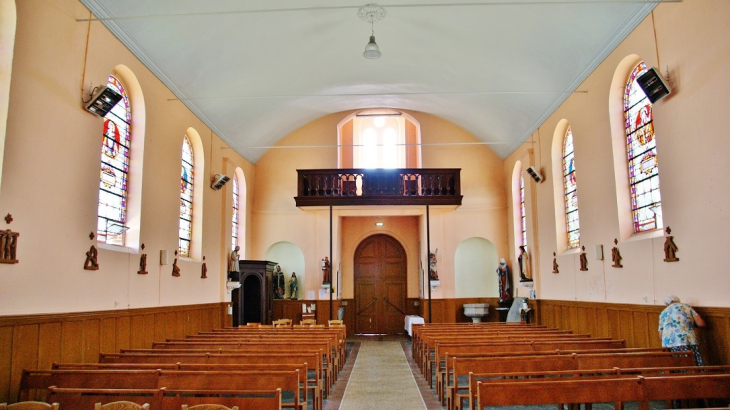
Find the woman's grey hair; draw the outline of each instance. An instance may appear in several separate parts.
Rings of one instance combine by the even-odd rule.
[[[668,295],[664,300],[664,304],[668,306],[669,305],[673,303],[680,303],[680,300],[678,296],[674,295]]]

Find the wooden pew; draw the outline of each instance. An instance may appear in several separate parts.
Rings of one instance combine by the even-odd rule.
[[[689,352],[633,352],[629,353],[596,354],[592,353],[574,353],[567,355],[504,356],[500,357],[468,357],[464,358],[454,357],[453,362],[453,384],[446,386],[447,408],[453,410],[463,399],[468,398],[469,386],[460,384],[458,376],[466,376],[472,373],[476,375],[482,374],[532,372],[591,370],[610,368],[683,367],[694,366],[694,356]]]
[[[270,353],[264,354],[239,352],[228,354],[201,352],[170,353],[169,351],[156,351],[148,353],[100,353],[99,363],[118,364],[130,363],[139,364],[158,364],[162,363],[169,364],[199,364],[222,365],[255,364],[295,364],[306,363],[315,370],[314,377],[308,377],[308,384],[316,385],[318,394],[312,397],[318,398],[320,410],[322,408],[323,400],[326,396],[324,385],[324,371],[322,367],[321,352],[307,352],[295,351],[284,353]]]
[[[34,371],[24,370],[21,382],[21,394],[28,394],[29,389],[40,389],[44,391],[51,386],[66,388],[113,389],[146,389],[150,390],[164,388],[171,390],[245,390],[267,390],[276,388],[293,393],[293,401],[282,403],[282,407],[303,410],[307,405],[306,390],[303,398],[300,394],[300,387],[307,378],[297,370],[287,371],[186,371],[172,370],[64,370]]]
[[[549,379],[584,378],[612,378],[645,376],[681,376],[691,374],[730,374],[730,366],[689,366],[685,367],[661,367],[639,368],[620,368],[585,370],[505,373],[469,374],[469,394],[466,408],[476,408],[476,390],[477,382],[481,381],[485,382],[512,381],[516,379],[524,381],[537,381]],[[464,409],[462,401],[457,397],[455,409]]]
[[[52,363],[52,370],[122,370],[145,369],[200,371],[253,371],[298,370],[302,376],[310,374],[310,370],[314,374],[311,380],[308,376],[306,387],[309,391],[308,393],[302,392],[302,397],[306,398],[311,396],[313,405],[311,410],[321,410],[323,406],[322,390],[319,378],[316,377],[316,371],[308,368],[307,363],[295,364],[282,363],[272,364],[214,364],[188,364],[177,362],[173,364],[157,363],[93,363],[89,364],[83,363]]]
[[[269,340],[265,341],[209,342],[183,342],[179,343],[163,342],[157,342],[153,343],[153,349],[121,349],[121,353],[128,352],[148,352],[158,350],[182,351],[183,350],[196,350],[226,352],[242,351],[257,352],[264,354],[275,351],[280,352],[321,350],[322,354],[322,367],[325,377],[324,376],[326,394],[329,394],[329,390],[336,379],[338,366],[334,364],[332,344],[329,340],[303,340],[287,339],[285,340],[273,341]]]
[[[229,407],[238,406],[240,410],[281,410],[281,389],[263,390],[191,390],[149,389],[94,389],[72,388],[59,388],[54,386],[49,389],[47,396],[49,400],[55,400],[61,404],[61,409],[93,409],[95,403],[104,403],[122,400],[133,402],[139,404],[149,403],[152,410],[179,410],[183,404],[189,405],[206,404],[221,404]]]
[[[614,402],[617,409],[625,402],[639,402],[639,410],[648,410],[648,402],[656,400],[699,399],[715,398],[730,399],[730,374],[696,374],[687,376],[659,376],[593,379],[522,381],[494,382],[477,382],[477,408],[482,409],[487,406],[539,405],[564,403],[571,404],[609,402]]]
[[[268,355],[274,352],[288,354],[308,353],[319,352],[318,368],[321,371],[325,398],[329,393],[330,388],[334,381],[334,366],[328,366],[328,363],[332,363],[332,357],[328,343],[324,343],[320,345],[316,343],[299,343],[291,342],[284,345],[280,345],[276,343],[250,343],[231,345],[221,345],[216,349],[214,345],[202,346],[204,345],[194,346],[200,348],[176,349],[169,348],[163,349],[120,349],[122,354],[132,353],[143,354],[158,354],[162,352],[172,354],[202,353],[207,354],[230,355],[241,353],[246,353],[260,355]],[[200,359],[199,363],[206,363],[207,361]],[[203,347],[212,347],[212,349],[206,349]]]
[[[571,338],[549,339],[537,338],[531,341],[517,340],[513,342],[509,341],[486,340],[466,343],[462,342],[437,342],[434,348],[434,357],[427,365],[426,378],[431,381],[435,372],[438,389],[440,393],[445,371],[445,358],[447,353],[451,356],[468,355],[483,353],[497,353],[528,352],[566,350],[612,349],[625,348],[625,340],[599,339],[575,339]]]

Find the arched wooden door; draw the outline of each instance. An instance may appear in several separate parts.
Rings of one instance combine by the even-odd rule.
[[[404,248],[396,239],[384,234],[378,234],[367,238],[356,248],[354,259],[355,303],[355,332],[359,334],[365,333],[384,334],[395,334],[404,332],[404,322],[406,306],[406,256]]]

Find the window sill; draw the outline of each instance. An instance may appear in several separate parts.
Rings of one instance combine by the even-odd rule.
[[[117,252],[132,254],[138,254],[139,251],[127,246],[107,244],[108,243],[97,242],[96,247],[100,249]]]
[[[557,256],[562,256],[575,255],[580,253],[581,251],[580,247],[572,249],[567,249],[564,251],[558,254]]]
[[[665,236],[664,232],[664,228],[662,229],[658,229],[651,231],[636,234],[636,232],[629,237],[620,241],[620,243],[627,243],[664,237]]]

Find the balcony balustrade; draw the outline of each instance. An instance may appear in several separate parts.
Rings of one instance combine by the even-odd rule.
[[[298,170],[298,186],[295,201],[297,207],[315,206],[393,205],[461,205],[462,196],[460,189],[460,169],[448,169],[444,168],[428,169],[407,168],[405,169],[320,169]]]

